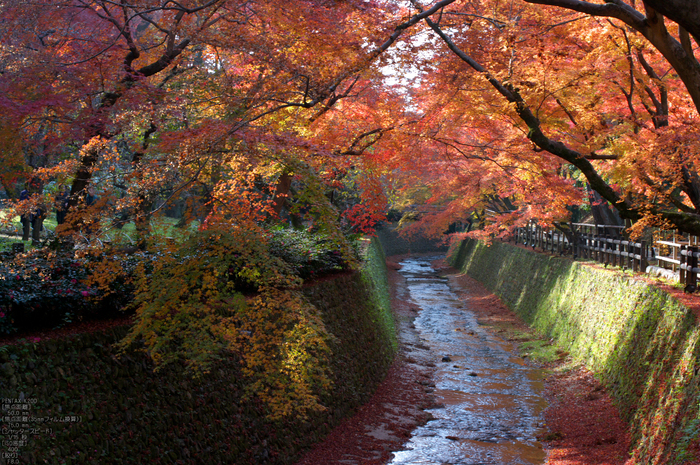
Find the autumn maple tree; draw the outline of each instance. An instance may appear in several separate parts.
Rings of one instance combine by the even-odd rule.
[[[273,185],[272,213],[280,213],[297,161],[343,151],[340,142],[331,148],[310,139],[308,126],[344,98],[357,93],[355,85],[384,45],[369,33],[384,20],[367,14],[365,2],[327,5],[322,2],[301,2],[281,8],[276,2],[242,2],[218,0],[205,2],[112,1],[38,2],[12,1],[2,3],[3,129],[7,162],[24,153],[27,165],[34,168],[33,176],[46,180],[58,179],[71,184],[70,204],[74,213],[84,209],[88,185],[110,200],[113,215],[128,216],[147,227],[147,218],[162,206],[155,205],[157,197],[171,198],[198,192],[211,207],[223,192],[221,171],[232,170],[245,175],[229,186],[239,196],[251,179]],[[358,155],[370,145],[358,133],[346,142]],[[15,178],[6,175],[6,191],[16,195]],[[22,209],[34,207],[38,200]]]
[[[314,232],[352,263],[351,248],[343,233],[369,231],[384,215],[388,198],[429,205],[417,227],[439,235],[453,222],[476,218],[488,233],[503,233],[530,220],[564,225],[574,209],[592,201],[606,203],[639,228],[658,224],[700,234],[700,177],[698,170],[700,83],[698,8],[688,1],[469,0],[412,1],[142,0],[0,1],[0,183],[16,199],[24,181],[36,186],[28,199],[12,203],[17,214],[52,210],[54,193],[41,185],[70,185],[69,216],[57,232],[61,239],[85,247],[94,271],[90,285],[108,292],[113,279],[132,280],[138,320],[128,341],[144,341],[151,356],[162,363],[183,359],[192,369],[206,370],[217,350],[233,350],[244,356],[249,374],[279,370],[285,354],[259,355],[269,342],[248,328],[266,315],[275,322],[274,340],[290,340],[301,353],[325,353],[326,338],[315,311],[300,295],[298,275],[267,247],[276,229],[291,224]],[[284,366],[289,379],[300,379],[292,396],[299,405],[316,408],[312,386],[325,385],[325,373],[314,382],[304,378],[304,363]],[[183,237],[159,236],[150,225],[173,210]],[[134,222],[133,244],[111,243],[109,233]],[[289,414],[278,384],[267,399],[280,413]],[[117,257],[126,255],[142,261],[127,277]],[[285,315],[278,302],[285,302],[296,311]]]
[[[397,53],[412,56],[421,82],[412,88],[413,104],[421,123],[405,133],[407,150],[397,156],[397,166],[405,162],[408,187],[422,177],[432,188],[431,202],[442,207],[426,215],[418,225],[439,234],[451,222],[474,214],[488,218],[489,232],[503,231],[532,219],[545,223],[567,221],[573,208],[595,198],[614,207],[622,218],[633,221],[638,232],[648,225],[658,225],[692,233],[700,233],[697,161],[697,45],[694,41],[692,17],[653,2],[501,1],[441,2],[441,8],[414,28],[412,45]],[[438,2],[410,1],[414,13],[424,12]],[[688,12],[698,8],[685,2]]]
[[[136,321],[126,342],[142,343],[157,366],[182,360],[196,375],[206,371],[222,350],[241,356],[243,373],[250,378],[250,389],[270,405],[273,417],[319,408],[317,391],[328,383],[321,365],[328,335],[318,320],[318,311],[301,295],[299,272],[269,245],[280,222],[288,220],[309,228],[350,267],[355,259],[343,231],[366,232],[383,215],[382,166],[372,151],[396,118],[385,111],[402,100],[396,93],[383,93],[376,61],[420,16],[395,23],[391,10],[383,11],[378,2],[293,2],[282,5],[275,1],[33,1],[0,2],[0,98],[4,169],[1,177],[5,191],[15,198],[23,182],[32,180],[32,197],[14,204],[18,214],[52,210],[53,197],[40,184],[57,183],[71,185],[67,222],[56,230],[60,239],[80,246],[79,256],[91,265],[90,291],[114,292],[114,282],[134,288]],[[160,238],[149,226],[175,204],[179,204],[181,236]],[[112,231],[135,222],[134,246],[110,240]],[[356,122],[341,116],[355,114]]]

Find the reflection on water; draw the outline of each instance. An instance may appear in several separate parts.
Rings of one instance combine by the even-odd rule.
[[[430,266],[431,257],[403,260],[401,272],[407,279],[411,297],[421,308],[415,324],[424,345],[430,348],[438,367],[434,377],[436,401],[444,407],[429,410],[435,419],[413,431],[411,438],[402,451],[395,452],[390,464],[461,465],[527,465],[544,463],[545,454],[536,438],[542,431],[541,413],[545,406],[541,393],[543,388],[543,373],[526,365],[514,351],[513,345],[502,340],[478,325],[474,315],[450,289],[445,278],[437,276]]]

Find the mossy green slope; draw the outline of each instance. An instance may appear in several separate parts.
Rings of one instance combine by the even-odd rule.
[[[542,333],[554,339],[560,348],[570,353],[573,358],[593,371],[609,389],[632,429],[635,464],[686,463],[693,459],[688,452],[688,444],[698,441],[698,403],[700,399],[700,377],[698,373],[700,352],[698,323],[691,312],[666,293],[617,270],[605,270],[497,242],[488,246],[481,242],[466,240],[452,248],[449,255],[450,263],[486,285],[529,324]]]

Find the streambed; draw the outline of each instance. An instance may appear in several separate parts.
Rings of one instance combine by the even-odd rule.
[[[461,302],[450,288],[446,279],[437,275],[429,263],[438,257],[404,259],[400,272],[406,279],[411,298],[420,308],[415,324],[422,348],[429,351],[437,367],[433,376],[435,401],[442,406],[429,410],[434,419],[413,431],[409,440],[389,463],[393,465],[421,464],[428,465],[528,465],[545,463],[545,453],[536,437],[544,432],[542,412],[547,404],[542,396],[544,375],[542,371],[528,366],[517,354],[513,345],[496,336],[478,324],[475,315]]]

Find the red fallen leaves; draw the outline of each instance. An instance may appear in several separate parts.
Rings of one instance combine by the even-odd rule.
[[[420,376],[416,370],[407,365],[406,360],[397,360],[391,367],[386,379],[379,387],[372,398],[352,417],[345,420],[329,434],[325,440],[317,445],[305,455],[298,465],[302,465],[354,463],[370,465],[379,465],[387,463],[392,456],[392,450],[399,450],[408,439],[412,430],[419,424],[423,423],[427,416],[414,407],[428,401],[424,387],[415,382],[415,378]],[[397,414],[402,416],[401,422],[395,420]],[[371,435],[381,430],[384,434]]]
[[[577,465],[598,464],[615,465],[632,464],[628,451],[630,443],[629,427],[622,420],[609,395],[604,391],[591,373],[584,368],[579,368],[566,373],[552,376],[547,380],[546,389],[547,397],[550,404],[545,413],[545,419],[553,439],[545,445],[548,451],[548,465]]]

